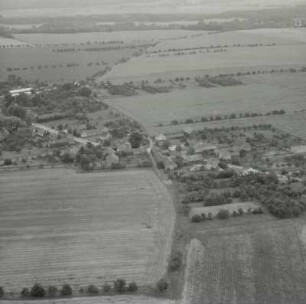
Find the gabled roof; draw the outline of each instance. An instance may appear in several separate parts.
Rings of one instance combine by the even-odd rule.
[[[167,137],[163,134],[162,133],[160,134],[154,138],[158,141],[163,141],[167,139]]]

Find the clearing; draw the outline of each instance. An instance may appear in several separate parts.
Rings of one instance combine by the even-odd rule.
[[[106,282],[122,277],[129,282],[134,281],[141,286],[146,286],[154,283],[162,277],[167,268],[168,256],[170,254],[175,217],[175,212],[170,195],[153,171],[142,170],[78,174],[71,170],[43,170],[5,173],[0,176],[1,209],[0,220],[0,286],[4,286],[6,290],[20,292],[22,287],[30,287],[37,281],[46,286],[53,284],[59,286],[65,283],[71,284],[75,289],[90,284],[95,284],[100,287]]]

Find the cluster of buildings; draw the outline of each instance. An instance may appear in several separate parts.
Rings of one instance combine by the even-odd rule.
[[[251,145],[244,140],[237,140],[233,145],[223,144],[214,144],[191,137],[187,129],[184,135],[175,136],[167,138],[163,133],[155,137],[155,145],[152,151],[158,163],[162,163],[166,171],[170,171],[175,170],[178,166],[178,162],[187,167],[192,171],[198,171],[204,169],[219,169],[219,165],[220,161],[230,163],[240,158],[242,153],[248,153],[252,150]],[[184,141],[180,140],[187,134]]]

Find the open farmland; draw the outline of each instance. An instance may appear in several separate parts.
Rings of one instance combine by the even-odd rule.
[[[140,286],[152,284],[162,277],[167,268],[167,261],[171,246],[175,215],[170,195],[153,172],[143,170],[85,174],[78,174],[73,171],[55,169],[9,173],[0,176],[1,209],[0,222],[0,286],[4,286],[7,290],[20,292],[22,287],[29,287],[37,281],[45,285],[53,284],[58,286],[64,283],[70,283],[76,288],[90,284],[101,286],[106,282],[121,277],[129,281],[135,281]]]
[[[170,49],[180,49],[201,47],[215,45],[226,45],[231,46],[239,44],[241,45],[254,44],[270,44],[285,45],[306,43],[306,28],[289,28],[287,29],[262,29],[244,30],[215,33],[207,32],[202,32],[203,35],[191,36],[184,40],[164,41],[149,50],[152,52],[157,51],[166,51]]]
[[[35,80],[60,82],[65,81],[77,81],[84,80],[96,73],[103,70],[108,66],[112,66],[120,61],[120,59],[128,57],[138,49],[129,48],[110,50],[67,52],[60,52],[52,51],[52,48],[37,48],[31,47],[29,48],[0,49],[0,57],[3,59],[0,63],[0,69],[1,73],[0,80],[5,80],[11,73],[21,77],[26,80],[36,81]]]
[[[305,73],[295,73],[274,76],[268,75],[258,75],[248,79],[246,85],[235,87],[226,87],[206,88],[188,89],[162,94],[155,95],[137,96],[126,98],[118,98],[107,100],[108,103],[131,116],[142,123],[153,133],[163,130],[169,132],[182,129],[182,125],[169,126],[163,127],[157,127],[160,123],[164,124],[168,124],[173,120],[184,120],[189,118],[198,119],[204,116],[208,117],[211,115],[252,112],[263,113],[270,111],[283,109],[287,111],[299,111],[306,108],[305,99]],[[212,122],[220,125],[228,121],[221,121],[219,122]],[[264,116],[257,119],[265,120]],[[198,125],[202,128],[202,123]]]
[[[240,304],[249,303],[260,304],[264,303],[275,304],[304,304],[306,293],[306,281],[305,254],[297,228],[288,222],[281,225],[279,223],[267,224],[263,226],[256,225],[252,227],[233,227],[229,229],[221,229],[213,231],[207,231],[197,239],[193,239],[188,249],[187,263],[185,277],[185,286],[183,292],[183,304],[201,304],[233,303]]]
[[[216,72],[230,73],[237,71],[248,69],[261,69],[265,67],[285,67],[289,65],[300,65],[305,63],[306,58],[305,29],[274,29],[262,29],[258,30],[249,30],[220,33],[199,32],[198,35],[192,35],[185,39],[181,39],[168,41],[164,41],[149,49],[148,53],[114,69],[102,78],[105,80],[118,81],[149,79],[153,77],[169,78],[179,74],[179,76],[192,76],[200,71],[210,73]],[[210,49],[211,45],[215,48]]]
[[[176,302],[172,300],[161,298],[155,298],[144,296],[136,296],[127,295],[123,296],[115,296],[91,297],[87,297],[68,299],[61,299],[55,300],[57,299],[47,300],[39,300],[39,304],[175,304]],[[35,304],[38,302],[34,300],[31,301],[29,300],[24,300],[20,301],[2,301],[1,304]]]
[[[105,42],[117,40],[128,42],[150,40],[176,39],[182,37],[188,37],[197,32],[195,31],[173,30],[151,30],[147,31],[132,31],[100,32],[85,33],[65,34],[15,34],[15,38],[26,43],[35,45],[56,44],[62,44],[60,43],[69,44],[76,44],[99,41],[105,41]]]

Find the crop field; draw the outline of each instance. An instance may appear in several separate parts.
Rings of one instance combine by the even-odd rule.
[[[6,38],[4,37],[0,37],[0,47],[8,47],[13,46],[24,45],[27,44],[23,42],[15,39]]]
[[[172,39],[170,38],[188,37],[197,32],[192,31],[176,30],[152,30],[148,31],[130,31],[102,32],[82,33],[68,34],[18,34],[14,35],[17,40],[23,41],[28,44],[38,45],[51,44],[62,44],[60,43],[69,44],[78,44],[90,42],[103,41],[107,42],[110,41],[118,40],[126,42],[141,41],[155,40]]]
[[[247,303],[260,304],[264,303],[275,304],[304,304],[306,293],[306,280],[305,251],[300,239],[298,228],[289,223],[275,223],[262,226],[256,225],[252,227],[224,229],[206,232],[197,239],[193,239],[190,244],[188,250],[185,278],[185,284],[183,292],[183,304],[204,304],[231,303],[242,304]]]
[[[175,301],[163,298],[156,298],[144,296],[139,296],[126,295],[122,296],[113,296],[93,297],[89,297],[75,298],[65,299],[39,300],[39,304],[180,304]],[[2,304],[36,304],[37,300],[33,300],[11,301],[13,300],[7,301],[3,300],[5,301],[1,301]]]
[[[11,73],[21,77],[26,80],[36,80],[60,82],[65,81],[75,81],[84,80],[96,73],[105,69],[107,65],[111,66],[119,62],[120,59],[128,57],[138,49],[129,48],[112,50],[94,51],[68,52],[53,52],[51,48],[14,48],[10,49],[0,49],[0,56],[3,60],[0,61],[0,80],[5,80]]]
[[[286,29],[282,28],[283,29],[259,29],[235,31],[223,32],[218,33],[202,32],[203,34],[196,37],[189,37],[183,40],[163,41],[156,46],[151,48],[150,51],[166,51],[170,49],[175,49],[194,48],[215,45],[225,45],[232,46],[236,44],[244,45],[251,44],[270,44],[285,45],[306,43],[306,28],[290,28]]]
[[[157,127],[160,123],[165,124],[169,124],[172,120],[199,119],[203,116],[208,117],[211,115],[252,112],[261,113],[265,113],[270,111],[283,109],[287,111],[299,111],[306,108],[305,99],[305,73],[295,73],[291,74],[274,76],[268,75],[259,75],[248,81],[246,85],[235,87],[200,88],[179,90],[163,94],[140,96],[135,96],[127,98],[117,98],[106,101],[111,105],[126,113],[142,123],[153,133],[163,130],[169,132],[177,130],[181,130],[184,126],[180,125],[161,127]],[[221,125],[234,122],[221,121],[215,123]],[[245,118],[242,123],[249,120]],[[258,117],[262,120],[265,117]],[[202,123],[198,125],[202,128]]]
[[[20,292],[22,287],[30,287],[37,281],[46,286],[53,284],[59,286],[65,283],[71,284],[75,289],[90,284],[95,284],[100,287],[106,282],[119,278],[124,278],[128,281],[135,281],[140,286],[152,284],[162,277],[167,268],[168,256],[170,252],[175,218],[175,213],[170,195],[153,172],[144,170],[112,172],[106,173],[78,174],[71,170],[52,169],[48,170],[28,171],[15,173],[11,172],[0,175],[1,210],[0,219],[0,286],[4,286],[6,290]]]

